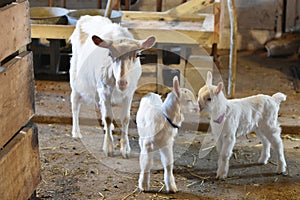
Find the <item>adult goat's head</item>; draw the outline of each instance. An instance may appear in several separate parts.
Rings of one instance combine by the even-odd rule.
[[[116,80],[116,87],[122,91],[126,90],[129,84],[130,80],[130,74],[135,68],[140,66],[140,61],[138,57],[139,53],[144,50],[152,47],[155,43],[155,37],[151,36],[144,40],[137,40],[130,38],[123,38],[111,41],[105,40],[95,35],[91,37],[94,43],[94,44],[100,47],[109,49],[110,55],[113,61],[112,65],[114,76]]]

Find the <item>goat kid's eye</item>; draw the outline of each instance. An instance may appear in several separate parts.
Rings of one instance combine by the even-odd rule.
[[[207,101],[211,101],[211,98],[207,98]]]

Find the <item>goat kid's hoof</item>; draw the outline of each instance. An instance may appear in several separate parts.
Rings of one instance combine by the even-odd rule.
[[[226,181],[224,180],[228,177],[225,175],[217,175],[216,178],[217,180]]]

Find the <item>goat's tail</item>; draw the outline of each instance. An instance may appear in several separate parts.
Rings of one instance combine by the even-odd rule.
[[[286,99],[286,95],[282,93],[278,92],[279,93],[276,93],[273,95],[272,96],[273,99],[279,104],[283,101],[287,100]]]

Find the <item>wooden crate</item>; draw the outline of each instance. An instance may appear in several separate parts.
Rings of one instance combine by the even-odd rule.
[[[39,155],[38,134],[37,127],[31,124],[30,124],[19,132],[13,138],[4,148],[0,150],[0,196],[2,200],[24,199],[24,200],[29,198],[41,180],[40,171],[41,168]]]
[[[0,39],[1,43],[0,54],[0,61],[17,51],[22,47],[28,44],[31,40],[30,36],[29,13],[29,5],[28,1],[24,1],[20,0],[19,3],[13,3],[7,6],[0,8]]]
[[[0,72],[0,147],[4,146],[23,126],[27,124],[29,120],[33,117],[34,113],[34,81],[33,76],[32,57],[32,53],[25,51],[8,62],[2,66],[2,72]]]

